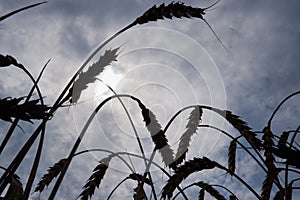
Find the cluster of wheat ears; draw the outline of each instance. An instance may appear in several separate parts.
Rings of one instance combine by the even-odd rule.
[[[52,106],[44,105],[43,98],[38,83],[48,63],[45,64],[38,77],[34,78],[27,69],[12,56],[0,54],[0,67],[14,66],[22,70],[29,76],[33,83],[32,88],[26,96],[17,98],[0,98],[0,119],[12,124],[4,137],[0,147],[1,155],[16,127],[22,128],[17,124],[21,120],[33,123],[39,120],[39,124],[8,166],[1,166],[2,174],[0,180],[0,189],[1,199],[28,199],[31,193],[41,192],[54,181],[53,187],[48,199],[54,199],[73,158],[90,150],[78,152],[78,148],[92,120],[106,103],[115,98],[121,103],[133,127],[135,126],[126,107],[123,103],[124,98],[134,101],[140,110],[147,130],[150,134],[153,142],[153,150],[150,158],[146,158],[138,133],[134,131],[141,154],[134,154],[126,152],[113,152],[99,149],[94,151],[103,151],[108,154],[95,168],[83,187],[83,191],[77,195],[79,199],[91,199],[97,187],[101,189],[100,184],[107,173],[111,159],[120,159],[132,172],[114,187],[107,199],[109,199],[121,184],[128,180],[136,181],[137,185],[133,190],[133,199],[174,199],[178,197],[188,199],[187,189],[194,186],[199,187],[198,199],[205,199],[205,193],[216,199],[222,200],[227,198],[231,200],[240,198],[225,185],[212,184],[201,181],[193,182],[182,189],[181,183],[192,174],[205,170],[216,169],[223,171],[228,174],[243,187],[253,194],[253,198],[265,200],[272,198],[275,200],[292,199],[292,192],[298,189],[295,185],[299,180],[300,166],[299,155],[300,157],[299,145],[295,140],[300,128],[286,131],[281,134],[274,134],[271,129],[271,123],[274,116],[283,104],[289,99],[300,93],[300,91],[295,92],[284,99],[274,111],[265,127],[260,133],[255,132],[238,116],[229,111],[216,108],[210,106],[194,105],[183,108],[172,117],[163,129],[154,113],[136,97],[125,94],[117,94],[110,86],[106,85],[114,95],[101,102],[91,114],[74,144],[68,156],[58,161],[40,178],[36,176],[41,157],[44,141],[44,137],[47,132],[46,123],[54,117],[56,111],[63,106],[71,105],[75,106],[81,96],[81,92],[87,88],[89,84],[98,80],[97,76],[102,72],[105,67],[118,60],[119,47],[105,51],[95,63],[87,67],[91,59],[112,40],[125,31],[134,26],[165,19],[182,18],[198,18],[202,20],[210,27],[203,17],[208,8],[197,8],[188,6],[181,2],[174,2],[167,5],[153,6],[134,21],[101,44],[82,65],[67,84]],[[224,166],[206,157],[199,158],[195,157],[190,160],[185,160],[193,136],[200,127],[212,128],[227,136],[231,141],[228,148],[228,165]],[[263,171],[266,174],[258,192],[236,173],[236,156],[238,147],[243,153],[248,154]],[[176,153],[172,149],[165,134],[172,123],[182,112],[188,109],[192,110],[185,129],[181,136]],[[225,131],[213,126],[200,124],[204,110],[211,111],[223,117],[241,134],[237,138]],[[38,145],[27,181],[21,180],[16,173],[16,171],[34,144]],[[150,169],[151,164],[156,167],[169,179],[159,192],[152,181]],[[138,157],[145,163],[145,170],[141,173],[136,172],[130,164],[122,157]],[[16,10],[0,17],[1,22],[16,13],[46,3],[42,2]],[[161,166],[153,161],[154,155],[158,151],[165,166]],[[40,98],[32,100],[31,98],[35,90]],[[34,189],[33,183],[36,178],[41,179]],[[150,187],[150,193],[146,192],[145,187]],[[288,177],[292,172],[294,179]],[[35,142],[39,137],[39,142]],[[169,168],[169,173],[165,168]],[[176,190],[177,194],[173,195]]]

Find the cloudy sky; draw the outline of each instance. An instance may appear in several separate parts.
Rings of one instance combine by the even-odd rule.
[[[118,61],[107,67],[99,78],[114,88],[116,92],[129,94],[139,97],[155,114],[163,127],[178,109],[189,105],[202,104],[230,110],[242,117],[254,130],[261,131],[275,108],[284,97],[299,90],[300,42],[300,2],[296,0],[284,1],[276,0],[270,1],[222,0],[204,16],[229,51],[226,51],[205,23],[199,19],[179,19],[158,21],[134,27],[114,40],[95,56],[94,61],[108,49],[120,47]],[[110,36],[133,21],[154,4],[159,5],[165,1],[119,0],[104,1],[54,0],[47,3],[9,18],[0,23],[0,53],[12,55],[36,77],[47,60],[51,60],[39,84],[46,103],[52,105],[68,81],[94,49]],[[98,103],[112,94],[98,80],[83,92],[78,105],[68,108],[62,108],[49,123],[43,155],[36,182],[49,167],[60,159],[66,157],[87,118]],[[119,102],[115,100],[99,113],[80,149],[102,148],[114,151],[126,151],[139,154],[139,150],[131,126]],[[80,193],[82,187],[99,160],[108,154],[98,152],[84,155],[74,160],[56,199],[75,199]],[[226,164],[226,157],[220,158],[226,151],[229,139],[213,131],[199,129],[198,134],[193,140],[188,158],[206,156]],[[2,68],[0,74],[0,98],[11,96],[16,97],[26,95],[32,85],[29,79],[16,68]],[[272,129],[278,135],[284,130],[295,130],[299,124],[298,119],[300,111],[298,104],[300,97],[293,97],[278,113],[274,119]],[[6,167],[35,127],[27,123],[20,123],[27,133],[17,130],[1,156],[1,165]],[[245,188],[219,170],[211,174],[202,174],[196,180],[206,180],[210,183],[219,183],[227,185],[235,190],[241,199],[254,199],[251,194],[244,196]],[[128,174],[128,170],[116,161],[108,172],[111,176],[103,181],[102,191],[95,194],[96,199],[104,199],[117,182]],[[145,128],[136,103],[124,99],[142,139],[148,157],[153,147],[148,133]],[[237,171],[242,177],[247,178],[252,186],[260,192],[261,183],[250,178],[257,175],[263,181],[264,174],[253,169],[253,165],[242,166],[250,158],[240,155]],[[190,110],[177,119],[167,135],[174,150],[185,126]],[[0,5],[0,15],[37,1],[1,0]],[[209,111],[204,111],[203,124],[212,124],[237,134],[230,126]],[[24,182],[32,159],[35,147],[26,158],[18,172]],[[122,194],[131,199],[133,183],[128,182],[113,196],[116,200]],[[189,6],[206,7],[215,2],[210,0],[184,1]],[[143,172],[143,161],[136,159],[132,159],[137,171]],[[159,172],[155,172],[158,187],[167,180]],[[32,198],[46,199],[51,187],[40,195],[34,194]],[[0,122],[2,136],[8,128],[7,124]],[[190,189],[190,196],[197,195],[198,190]],[[162,164],[158,154],[154,160]]]

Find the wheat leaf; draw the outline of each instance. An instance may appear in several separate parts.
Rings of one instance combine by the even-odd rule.
[[[78,75],[78,78],[74,81],[73,85],[70,89],[70,92],[72,95],[70,102],[73,103],[77,103],[81,95],[82,91],[86,89],[88,84],[91,83],[95,82],[97,80],[96,76],[103,72],[105,67],[111,64],[112,62],[117,60],[119,47],[111,50],[106,50],[104,54],[100,56],[99,60],[91,65],[85,72],[81,71]]]

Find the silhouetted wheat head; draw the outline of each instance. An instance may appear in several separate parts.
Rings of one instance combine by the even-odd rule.
[[[216,199],[219,200],[226,200],[224,196],[219,193],[214,187],[208,184],[201,181],[202,182],[198,182],[195,184],[203,189]]]
[[[162,157],[163,161],[166,165],[167,166],[170,164],[174,161],[174,155],[173,151],[168,143],[168,139],[166,138],[165,134],[155,116],[153,112],[147,108],[139,101],[139,106],[142,110],[142,114],[147,130],[150,132],[152,140],[153,141],[155,145],[155,149],[159,151]]]
[[[98,61],[94,63],[84,72],[79,72],[78,77],[74,82],[72,87],[70,88],[69,92],[71,96],[70,102],[73,103],[77,103],[83,90],[87,88],[89,83],[93,83],[97,80],[96,76],[97,76],[102,72],[103,72],[105,67],[109,65],[114,61],[117,61],[118,54],[119,48],[117,48],[110,50],[106,50],[104,54],[100,57]]]
[[[111,160],[113,156],[111,155],[99,161],[99,165],[97,165],[92,174],[89,178],[87,182],[83,187],[84,190],[83,190],[79,196],[81,197],[81,200],[87,200],[92,197],[97,186],[97,189],[103,179],[107,169],[108,169],[109,163]]]
[[[32,120],[39,119],[46,119],[52,115],[47,112],[50,108],[49,106],[43,105],[38,104],[39,100],[39,99],[35,100],[27,101],[29,102],[19,103],[26,97],[14,98],[6,97],[8,98],[0,99],[0,119],[1,119],[5,121],[12,122],[12,118],[17,118],[32,123]]]
[[[190,142],[192,138],[192,135],[195,134],[198,128],[198,126],[201,121],[201,119],[203,111],[200,107],[195,107],[193,111],[191,113],[189,117],[189,120],[186,126],[186,130],[185,131],[182,135],[178,146],[177,152],[175,156],[175,160],[170,166],[171,168],[176,169],[177,165],[178,165],[184,161],[186,157],[186,154],[190,145]]]
[[[58,175],[61,171],[64,166],[66,159],[61,159],[60,161],[56,163],[46,171],[48,171],[48,173],[44,174],[40,181],[38,182],[37,186],[34,191],[35,192],[42,192],[44,189],[46,187],[52,182],[54,178],[58,176]]]
[[[229,172],[231,175],[235,173],[236,165],[236,157],[237,143],[237,139],[233,139],[230,143],[228,150],[228,168]]]
[[[175,174],[169,179],[167,184],[164,187],[162,191],[162,198],[164,199],[167,197],[169,200],[173,195],[173,193],[177,186],[186,178],[192,173],[208,169],[212,169],[217,166],[215,162],[205,157],[201,158],[194,158],[193,160],[187,161],[181,166],[177,169],[175,170]]]
[[[262,138],[264,142],[263,145],[264,148],[265,162],[268,169],[268,173],[263,183],[262,189],[261,196],[262,199],[265,200],[269,199],[270,197],[271,192],[273,183],[276,177],[277,177],[278,171],[274,163],[275,159],[272,153],[272,149],[274,145],[273,139],[273,134],[270,129],[269,127],[265,127],[263,131],[264,134]]]

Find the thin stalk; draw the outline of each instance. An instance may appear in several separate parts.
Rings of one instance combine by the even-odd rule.
[[[246,182],[239,176],[235,173],[231,174],[245,186],[249,189],[248,190],[252,192],[252,194],[253,194],[258,198],[256,199],[262,200],[259,194]],[[218,163],[216,163],[218,168],[223,170],[227,172],[228,174],[229,172],[229,170],[225,167],[221,165]]]
[[[65,164],[57,180],[49,197],[50,200],[54,199],[57,192],[59,188],[67,170],[72,160],[73,156],[76,152],[80,144],[83,137],[85,136],[86,132],[92,121],[98,112],[106,103],[112,99],[119,97],[123,97],[132,98],[132,96],[125,94],[119,94],[121,95],[117,95],[109,97],[102,101],[95,109],[92,113],[87,121],[84,126],[81,132],[72,148],[71,152],[70,152]]]
[[[30,194],[30,190],[31,190],[34,179],[36,175],[39,164],[40,159],[43,147],[44,139],[46,129],[45,127],[47,126],[44,126],[44,128],[42,130],[38,147],[33,165],[28,179],[27,182],[24,193],[23,194],[23,199],[28,199]],[[44,66],[39,74],[38,79],[37,77],[36,83],[38,83],[41,78],[44,71],[50,61],[49,59]],[[41,104],[44,105],[43,99],[40,96],[41,102]]]
[[[143,157],[144,158],[146,158],[145,156],[144,150],[138,134],[132,119],[125,105],[121,99],[120,97],[117,97],[122,106],[125,111],[128,118],[130,122],[136,137],[139,147]],[[147,171],[148,166],[150,166],[150,164],[146,162],[146,159],[143,160],[146,168],[146,174],[148,174],[148,176],[151,182],[152,182],[151,172]],[[118,95],[117,94],[109,85],[105,83],[100,79],[96,78],[100,81],[106,85],[114,94],[114,95]],[[152,191],[154,196],[154,199],[157,200],[157,196],[153,184],[151,184]],[[141,184],[143,187],[145,177],[143,177],[143,180]]]
[[[289,178],[289,167],[287,162],[285,165],[285,188],[289,188],[287,187],[289,187],[289,182],[288,184]],[[293,135],[293,136],[290,143],[289,148],[292,149],[293,143],[296,137],[296,136],[300,129],[300,126],[298,126],[294,134]],[[285,189],[285,198],[287,195],[287,190]]]
[[[29,9],[36,6],[46,3],[47,3],[47,1],[43,1],[45,2],[42,2],[34,4],[27,6],[24,7],[13,11],[7,14],[0,17],[0,21],[2,21],[11,16],[24,10]]]
[[[28,102],[30,99],[34,90],[35,89],[36,89],[42,105],[44,105],[43,98],[40,90],[37,84],[38,84],[39,81],[45,68],[49,62],[50,60],[47,61],[47,62],[40,73],[36,81],[31,74],[22,64],[16,63],[15,66],[23,70],[28,76],[32,81],[34,85],[33,86],[27,96],[25,100],[25,102]],[[15,162],[13,162],[18,160],[14,159],[11,164],[8,168],[8,171],[5,171],[2,176],[0,180],[1,185],[0,186],[0,194],[2,194],[3,190],[4,190],[8,183],[8,179],[7,178],[9,173],[11,174],[15,173],[15,170],[17,169],[12,169],[12,167],[14,167]],[[0,156],[11,136],[14,131],[15,127],[18,125],[19,119],[17,118],[16,117],[13,123],[7,133],[0,147]]]
[[[116,156],[121,160],[122,160],[132,173],[136,172],[135,171],[128,163],[125,159],[118,154],[113,152],[113,151],[108,150],[104,149],[90,149],[88,150],[84,150],[73,155],[75,156],[72,157],[75,157],[85,153],[96,151],[106,152],[112,154],[114,155],[112,156]]]
[[[214,187],[219,187],[224,189],[234,196],[238,199],[234,193],[232,191],[225,187],[221,185],[215,184],[209,184]],[[196,184],[198,183],[193,183],[187,186],[182,189],[184,191],[189,188],[195,186],[196,186],[200,187]],[[175,200],[180,193],[179,192],[177,193],[176,194],[172,199],[173,200]]]
[[[276,107],[271,116],[269,120],[268,121],[267,126],[271,128],[271,123],[275,115],[282,105],[288,100],[294,96],[295,96],[299,94],[300,94],[300,91],[297,91],[291,94],[281,101],[277,107]]]
[[[107,196],[107,200],[111,199],[110,198],[113,194],[118,188],[120,185],[121,187],[121,183],[122,185],[127,179],[128,181],[129,177],[125,177],[122,181],[118,183],[110,193],[108,197]]]

